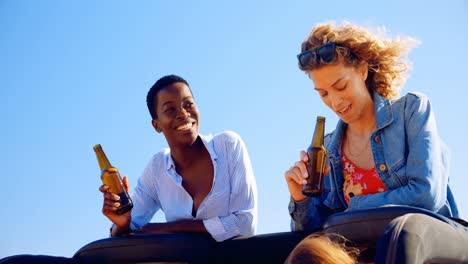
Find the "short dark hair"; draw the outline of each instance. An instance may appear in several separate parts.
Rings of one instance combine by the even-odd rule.
[[[181,77],[176,75],[169,75],[162,77],[158,80],[156,82],[150,89],[148,92],[146,99],[148,109],[153,120],[157,118],[156,107],[157,107],[156,102],[157,102],[156,97],[159,91],[168,86],[174,83],[180,82],[183,83],[189,87],[189,85],[187,81]]]

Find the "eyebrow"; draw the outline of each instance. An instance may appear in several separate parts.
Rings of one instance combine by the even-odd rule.
[[[333,87],[334,86],[339,82],[345,78],[343,77],[342,77],[338,79],[329,87]],[[316,90],[323,90],[323,89],[316,87],[313,88]]]
[[[161,103],[161,107],[164,107],[165,105],[173,103],[173,101],[168,101],[164,102],[162,105]],[[184,101],[191,98],[193,99],[195,97],[191,96],[187,96],[183,98],[182,101]]]

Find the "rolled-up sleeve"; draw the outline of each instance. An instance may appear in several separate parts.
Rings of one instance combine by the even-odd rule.
[[[226,141],[228,154],[228,160],[230,192],[229,201],[229,214],[225,216],[219,216],[203,220],[204,225],[207,230],[216,241],[222,241],[237,236],[250,235],[254,235],[256,231],[257,219],[257,189],[251,162],[246,147],[242,140],[237,134],[230,132],[229,135],[233,140]]]

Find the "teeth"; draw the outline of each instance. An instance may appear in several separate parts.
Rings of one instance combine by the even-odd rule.
[[[182,125],[176,128],[176,130],[187,130],[191,128],[192,128],[192,123],[189,123]]]
[[[347,111],[349,109],[350,105],[347,106],[343,109],[339,111],[338,112],[342,114],[343,113]]]

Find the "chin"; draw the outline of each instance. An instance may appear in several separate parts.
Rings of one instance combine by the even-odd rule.
[[[194,130],[190,130],[183,134],[184,141],[185,141],[190,144],[193,144],[196,140],[198,137],[198,130],[196,129]]]

